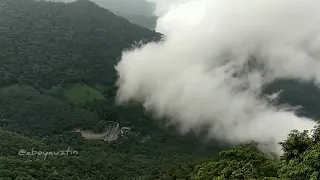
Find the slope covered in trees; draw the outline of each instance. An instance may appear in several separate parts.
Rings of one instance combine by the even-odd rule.
[[[154,32],[130,23],[125,19],[119,17],[87,0],[81,0],[68,4],[29,0],[0,0],[0,114],[0,124],[1,128],[0,137],[0,177],[4,179],[120,179],[148,179],[152,176],[170,177],[179,174],[179,168],[189,164],[196,164],[203,161],[210,155],[214,155],[218,148],[210,148],[197,141],[194,135],[190,134],[186,137],[182,137],[175,132],[162,128],[137,105],[123,107],[115,106],[115,89],[114,85],[116,78],[114,66],[121,55],[121,51],[132,46],[135,41],[144,41],[159,40],[160,35]],[[99,132],[105,121],[117,121],[123,126],[131,126],[133,134],[128,137],[124,137],[113,143],[108,143],[101,141],[84,141],[79,134],[71,132],[73,128],[81,128]],[[36,151],[44,151],[57,152],[70,148],[79,152],[75,155],[52,155],[47,157],[35,155],[19,155],[19,150],[24,149],[29,152]]]
[[[124,17],[133,23],[149,29],[155,29],[157,17],[153,14],[155,9],[155,4],[151,2],[147,2],[146,0],[93,0],[102,7],[108,9],[118,15]]]
[[[207,162],[197,166],[193,174],[189,176],[191,178],[195,180],[207,180],[211,179],[218,180],[244,180],[248,179],[255,180],[316,180],[320,179],[319,171],[320,167],[319,163],[320,141],[319,136],[320,128],[319,123],[312,132],[312,136],[308,136],[309,132],[305,131],[301,132],[294,130],[289,134],[286,140],[280,143],[284,152],[280,159],[276,159],[271,157],[267,157],[256,149],[249,146],[237,147],[231,150],[221,152],[215,160]]]
[[[81,0],[68,4],[29,0],[0,0],[0,152],[0,179],[59,179],[64,180],[75,179],[137,179],[141,180],[160,179],[192,179],[196,180],[209,179],[260,179],[284,179],[319,179],[319,126],[315,130],[312,137],[308,137],[306,132],[293,131],[281,145],[285,152],[281,159],[266,156],[257,150],[254,145],[237,147],[217,154],[217,152],[226,147],[214,142],[211,147],[202,143],[191,133],[181,137],[173,127],[162,127],[137,104],[124,107],[115,105],[115,89],[114,84],[116,75],[114,67],[123,49],[130,48],[135,41],[159,40],[159,34],[131,23],[125,19],[119,17],[87,0]],[[71,129],[79,127],[99,132],[106,121],[117,121],[123,126],[132,127],[133,134],[111,143],[99,141],[84,141],[79,134],[72,133]],[[19,155],[18,152],[22,149],[29,151],[61,151],[69,148],[79,153],[68,155],[51,155],[47,157],[35,155]],[[299,98],[296,103],[293,94],[305,92],[291,89],[295,85],[282,83],[267,87],[265,92],[272,92],[283,86],[291,92],[282,101],[299,104]],[[316,98],[304,98],[306,110],[312,115],[317,113],[311,104]],[[311,94],[317,95],[317,89],[313,89],[308,86]]]
[[[160,36],[156,33],[136,25],[132,24],[126,19],[119,17],[108,11],[87,0],[80,0],[69,4],[59,3],[38,2],[30,0],[17,0],[13,1],[5,0],[1,0],[2,8],[0,12],[1,17],[0,22],[1,26],[0,31],[0,60],[1,64],[0,85],[7,85],[16,82],[25,82],[34,87],[43,87],[48,88],[61,83],[83,81],[93,83],[100,83],[113,85],[116,78],[116,74],[113,66],[120,55],[122,50],[131,47],[137,41],[149,41]]]
[[[90,127],[99,122],[99,118],[96,114],[77,108],[71,106],[65,103],[59,101],[51,97],[41,94],[31,87],[14,85],[9,87],[3,88],[0,91],[0,113],[2,117],[5,117],[5,121],[1,121],[1,126],[9,130],[32,136],[42,136],[55,134],[70,130],[74,127],[81,126],[86,127]]]
[[[114,13],[127,19],[131,22],[133,23],[149,29],[154,29],[156,24],[156,20],[157,18],[154,14],[155,4],[151,2],[149,2],[145,0],[90,0],[93,2],[104,8],[109,10]],[[75,0],[46,0],[44,1],[57,2],[62,2],[67,3],[77,1]]]

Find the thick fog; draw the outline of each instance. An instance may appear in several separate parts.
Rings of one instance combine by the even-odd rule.
[[[116,68],[119,75],[118,84],[119,88],[117,96],[120,103],[135,101],[142,103],[146,109],[151,111],[158,117],[167,117],[171,119],[171,123],[179,125],[181,132],[196,131],[204,125],[210,129],[208,137],[215,138],[234,144],[245,143],[253,140],[264,145],[263,150],[281,153],[277,142],[285,139],[288,133],[293,129],[303,130],[312,128],[316,123],[310,119],[297,117],[293,110],[273,106],[260,96],[262,86],[278,78],[292,78],[304,80],[315,80],[318,84],[320,80],[319,45],[319,38],[320,18],[320,0],[237,0],[178,0],[174,1],[154,0],[157,4],[156,14],[161,16],[158,20],[156,30],[164,34],[165,38],[161,43],[150,43],[138,48],[123,53],[122,58]]]

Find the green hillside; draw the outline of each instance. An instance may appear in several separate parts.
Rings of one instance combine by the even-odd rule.
[[[69,4],[48,2],[35,0],[0,0],[0,147],[0,180],[142,180],[274,180],[320,180],[319,170],[320,130],[318,125],[309,138],[308,133],[293,131],[284,142],[280,143],[285,153],[280,158],[266,155],[259,151],[255,142],[232,148],[223,142],[211,141],[204,142],[193,132],[181,136],[174,126],[164,126],[166,119],[156,120],[139,104],[132,104],[125,106],[116,106],[115,101],[116,88],[114,85],[117,75],[114,68],[120,57],[123,50],[129,48],[137,41],[145,41],[160,40],[161,36],[155,32],[131,23],[126,19],[119,17],[87,0],[80,0]],[[304,105],[302,115],[320,117],[318,89],[312,84],[302,84],[298,82],[285,80],[268,85],[265,89],[265,93],[271,93],[280,89],[285,89],[281,102]],[[75,128],[97,132],[105,131],[105,124],[109,121],[117,121],[121,127],[131,127],[131,132],[112,142],[97,140],[84,140],[80,133],[70,131]],[[22,156],[18,154],[21,149],[51,152],[48,157],[28,155]],[[54,152],[64,151],[71,148],[76,154],[55,154]],[[298,89],[303,86],[306,90]]]
[[[129,48],[136,42],[143,41],[149,41],[161,37],[154,32],[131,23],[127,20],[112,13],[88,0],[81,0],[71,3],[56,3],[32,0],[0,0],[0,2],[4,8],[0,12],[0,17],[6,17],[0,19],[0,59],[1,57],[0,85],[6,85],[18,82],[26,83],[36,88],[44,88],[49,89],[53,86],[63,83],[72,83],[76,82],[97,83],[110,85],[114,84],[116,77],[114,66],[120,56],[123,49]]]
[[[73,84],[65,90],[65,94],[69,101],[75,104],[83,104],[87,102],[91,102],[99,100],[104,100],[105,98],[100,92],[96,90],[85,84],[79,83],[75,84]]]
[[[118,14],[123,17],[124,17],[129,20],[129,21],[133,23],[149,29],[155,29],[156,27],[156,25],[157,17],[153,16],[139,15],[132,14],[116,13]]]
[[[157,17],[154,15],[155,5],[154,3],[146,1],[147,0],[90,0],[96,3],[100,6],[109,10],[118,15],[123,17],[127,19],[131,22],[133,23],[149,29],[155,29],[155,28]],[[68,2],[68,0],[59,0],[63,2]]]
[[[184,172],[190,171],[190,167],[204,161],[221,149],[221,147],[209,147],[198,141],[193,133],[184,136],[179,135],[173,128],[167,129],[161,126],[148,115],[140,105],[120,106],[115,106],[115,96],[116,88],[114,84],[117,76],[114,69],[123,49],[130,48],[135,41],[143,41],[159,40],[160,36],[154,32],[131,23],[127,20],[119,17],[87,0],[81,0],[68,4],[47,2],[31,0],[0,0],[1,7],[0,20],[0,126],[3,130],[0,151],[4,151],[0,156],[0,179],[50,179],[55,180],[86,179],[153,179],[157,176],[167,179],[175,174],[180,174],[179,168],[185,168]],[[83,140],[80,134],[71,132],[73,128],[79,128],[95,131],[101,131],[101,124],[107,121],[117,121],[122,126],[128,126],[132,128],[133,134],[128,137],[122,137],[112,144],[97,140],[89,141]],[[61,151],[69,147],[78,151],[80,155],[72,156],[51,156],[44,160],[42,156],[18,156],[19,149],[46,151]]]
[[[90,127],[94,125],[99,121],[99,117],[95,114],[82,109],[75,108],[65,103],[43,94],[28,86],[13,85],[13,86],[7,87],[0,90],[0,113],[3,118],[7,119],[7,121],[2,121],[1,126],[8,130],[9,130],[25,134],[31,136],[39,136],[56,134],[64,131],[68,131],[78,126]]]

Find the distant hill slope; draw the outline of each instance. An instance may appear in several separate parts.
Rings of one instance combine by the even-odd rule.
[[[91,0],[104,8],[108,9],[116,14],[126,18],[127,19],[131,22],[146,28],[151,29],[155,29],[156,23],[157,18],[153,13],[155,9],[155,4],[150,2],[148,2],[145,0]]]
[[[94,2],[100,6],[107,9],[120,16],[124,17],[130,21],[131,22],[150,29],[154,29],[155,27],[156,19],[157,19],[154,15],[155,4],[151,2],[147,2],[146,0],[92,0],[90,1]],[[47,0],[45,1],[58,2],[65,2],[67,3],[77,1],[75,0]]]
[[[46,179],[50,180],[107,179],[113,180],[130,179],[177,179],[175,173],[171,178],[166,175],[160,178],[160,174],[172,174],[191,162],[204,160],[208,154],[215,154],[215,151],[206,147],[191,134],[185,137],[180,136],[176,131],[160,129],[156,122],[144,112],[142,106],[134,105],[124,107],[114,106],[116,73],[114,67],[123,49],[128,48],[136,41],[144,40],[148,41],[160,39],[160,35],[145,28],[132,24],[128,20],[119,17],[89,1],[83,0],[68,4],[29,0],[0,0],[0,149],[0,179]],[[100,131],[104,121],[117,121],[123,126],[128,126],[132,128],[133,134],[111,144],[101,141],[83,141],[78,134],[69,132],[75,127],[96,131]],[[69,147],[80,152],[78,156],[69,156],[51,155],[45,160],[40,156],[26,156],[22,157],[17,154],[20,149],[44,151],[65,150]],[[80,108],[68,103],[68,95],[76,103],[78,99],[91,101]],[[87,84],[83,88],[77,83]],[[87,97],[87,89],[92,96]],[[67,97],[60,95],[61,90]],[[216,151],[217,144],[213,143]]]
[[[0,112],[2,120],[0,122],[1,127],[8,130],[18,132],[30,136],[36,136],[41,137],[48,135],[58,134],[78,126],[85,127],[90,127],[96,125],[100,118],[95,114],[81,109],[71,107],[67,104],[40,93],[31,87],[15,85],[1,89],[0,92]]]
[[[149,29],[155,29],[156,25],[157,17],[153,16],[140,15],[128,14],[120,13],[116,13],[119,15],[126,18],[127,19],[131,22],[141,26],[144,27],[148,28]]]
[[[116,78],[114,67],[123,49],[129,48],[136,42],[143,40],[148,41],[161,37],[154,32],[131,23],[124,18],[120,17],[88,0],[80,0],[69,4],[30,0],[0,0],[2,10],[0,12],[0,85],[6,85],[18,82],[27,83],[35,87],[43,87],[47,88],[65,82],[76,82],[81,81],[104,84],[113,84]]]
[[[304,82],[296,80],[288,79],[280,79],[266,85],[263,93],[270,94],[282,91],[279,95],[278,99],[276,104],[280,105],[281,104],[288,104],[296,107],[300,107],[297,112],[298,115],[304,116],[316,119],[320,119],[320,90],[317,85],[312,82]]]
[[[155,9],[155,4],[151,2],[149,2],[145,0],[90,0],[104,7],[108,7],[108,9],[114,12],[119,12],[127,14],[137,15],[152,16]]]

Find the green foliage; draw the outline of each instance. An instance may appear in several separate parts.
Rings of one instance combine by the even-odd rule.
[[[249,148],[238,147],[227,151],[222,151],[216,159],[200,165],[196,169],[194,178],[195,180],[218,179],[239,179],[274,180],[320,180],[320,142],[318,137],[318,133],[320,130],[320,123],[318,123],[313,130],[311,135],[306,131],[301,132],[294,130],[289,134],[286,140],[280,143],[283,150],[283,155],[281,156],[281,160],[268,158],[263,154]]]
[[[99,122],[99,117],[95,114],[82,109],[72,107],[72,106],[40,93],[34,89],[28,86],[23,86],[15,85],[13,86],[7,87],[0,90],[0,113],[6,121],[1,121],[1,126],[9,130],[25,134],[29,136],[42,136],[62,133],[64,131],[69,131],[75,127],[80,126],[89,128]]]
[[[256,179],[264,177],[277,177],[277,171],[280,166],[277,162],[264,156],[265,155],[252,149],[243,147],[238,147],[231,150],[226,151],[222,151],[219,155],[215,160],[198,166],[196,172],[194,179],[196,180],[219,179]]]
[[[307,135],[308,131],[300,132],[294,131],[290,133],[286,141],[280,144],[282,144],[284,151],[284,153],[282,157],[286,162],[280,171],[280,177],[287,179],[292,179],[296,180],[305,179],[312,180],[316,180],[320,179],[319,173],[320,167],[320,142],[318,138],[318,133],[320,130],[319,122],[314,128],[313,133],[311,137]]]
[[[290,160],[298,157],[308,149],[312,143],[312,138],[307,134],[310,132],[306,131],[300,132],[296,130],[293,130],[288,136],[287,140],[279,143],[281,145],[284,152],[283,156],[282,154],[282,159],[287,162],[290,161]]]
[[[309,138],[308,132],[292,131],[281,145],[284,153],[280,160],[268,157],[251,146],[240,146],[230,150],[223,151],[216,157],[217,152],[226,147],[209,147],[199,142],[193,132],[181,137],[174,127],[162,127],[148,115],[140,105],[115,106],[115,86],[116,74],[114,68],[123,50],[130,48],[136,41],[160,40],[160,35],[154,32],[130,23],[126,19],[119,17],[87,0],[81,0],[68,4],[29,0],[0,0],[1,7],[0,16],[0,115],[0,179],[50,179],[54,180],[103,179],[137,179],[141,180],[158,179],[168,180],[187,179],[204,180],[208,179],[223,180],[241,179],[250,180],[318,180],[320,165],[320,125],[316,126]],[[74,128],[79,127],[92,130],[102,131],[104,121],[117,121],[123,126],[132,127],[133,134],[127,137],[120,137],[117,141],[109,143],[97,140],[84,141],[79,134],[70,132]],[[47,151],[63,150],[70,147],[80,153],[76,156],[51,156],[46,159],[36,156],[17,156],[19,149]],[[313,98],[308,97],[304,103],[311,113],[316,114],[319,108],[312,106]],[[283,99],[289,99],[295,105],[301,102],[292,100],[292,92]],[[288,87],[294,87],[290,84],[283,84]],[[294,90],[301,93],[299,88]]]
[[[153,119],[145,114],[141,106],[135,105],[124,107],[115,106],[115,89],[114,85],[116,78],[114,67],[121,55],[122,50],[130,48],[135,41],[148,41],[161,37],[154,32],[130,23],[126,19],[118,17],[88,1],[84,0],[68,4],[41,2],[30,0],[0,0],[3,9],[0,13],[0,49],[1,58],[0,69],[0,110],[1,120],[0,126],[6,131],[17,132],[12,134],[1,134],[0,139],[0,147],[3,152],[0,156],[0,179],[62,179],[66,180],[79,179],[148,179],[184,177],[191,169],[183,166],[188,163],[195,164],[205,161],[208,154],[213,155],[216,151],[207,148],[202,144],[197,142],[193,135],[185,137],[179,136],[175,133],[159,128]],[[122,137],[112,144],[101,141],[84,141],[79,134],[70,132],[73,128],[80,128],[94,130],[101,130],[100,124],[105,121],[117,121],[123,126],[130,126],[134,134],[126,138]],[[69,147],[79,152],[79,156],[51,156],[46,159],[36,156],[17,156],[19,149],[46,151],[59,151]],[[151,139],[145,142],[146,136]],[[156,174],[155,170],[159,170],[160,174]],[[77,104],[81,100],[81,105]]]
[[[154,32],[131,23],[127,20],[112,13],[87,0],[80,0],[76,2],[66,4],[62,3],[53,3],[42,1],[38,2],[34,0],[0,0],[1,7],[0,16],[6,18],[0,18],[0,59],[1,64],[0,69],[0,86],[16,83],[26,83],[38,89],[44,88],[49,89],[54,86],[66,83],[80,82],[93,84],[97,83],[111,86],[115,84],[116,74],[114,67],[124,49],[131,48],[135,42],[144,41],[150,41],[161,37]]]
[[[27,149],[31,150],[33,148],[45,150],[48,150],[48,146],[45,144],[41,142],[19,135],[19,134],[4,130],[0,130],[0,147],[1,151],[0,152],[0,156],[16,156],[18,155],[18,151],[22,149]]]
[[[104,94],[107,90],[108,92],[108,86],[106,86],[99,84],[95,83],[97,84],[94,84],[94,89],[98,91],[102,94]]]
[[[105,98],[102,94],[89,86],[85,84],[79,83],[75,84],[73,84],[68,88],[64,92],[69,102],[70,102],[74,104],[84,104],[88,102],[90,103],[91,102],[99,100],[104,100]]]

